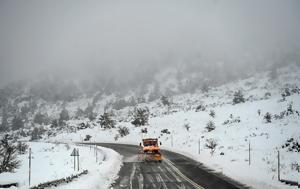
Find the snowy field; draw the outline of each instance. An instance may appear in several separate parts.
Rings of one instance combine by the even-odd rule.
[[[34,186],[42,183],[59,179],[80,173],[84,170],[88,170],[88,174],[82,176],[70,183],[60,185],[56,188],[65,189],[85,188],[96,189],[107,189],[115,179],[121,166],[121,157],[115,152],[109,149],[100,147],[97,148],[97,163],[96,161],[95,150],[96,149],[84,146],[77,146],[70,144],[36,143],[32,141],[29,145],[32,150],[32,155],[31,186]],[[14,182],[18,182],[19,184],[18,188],[23,189],[29,188],[28,174],[29,172],[28,154],[18,156],[21,161],[21,165],[19,169],[17,169],[15,173],[6,173],[0,174],[0,183]],[[76,165],[76,169],[74,172],[74,158],[70,155],[74,148],[79,148],[79,172],[77,169],[77,162]]]
[[[169,108],[163,107],[158,100],[149,104],[143,104],[140,106],[147,106],[150,110],[151,116],[147,128],[149,137],[159,137],[163,144],[162,148],[168,149],[179,152],[194,158],[214,170],[222,173],[234,179],[254,188],[295,188],[281,183],[277,179],[277,154],[279,149],[281,160],[281,178],[289,180],[299,181],[300,173],[292,167],[293,162],[300,165],[300,157],[299,153],[293,152],[288,152],[286,148],[281,148],[289,138],[293,138],[300,141],[300,116],[296,114],[289,115],[280,119],[275,119],[274,115],[287,110],[288,104],[292,104],[294,110],[300,111],[300,98],[299,94],[294,94],[287,97],[283,100],[281,95],[283,88],[287,85],[295,85],[300,86],[300,76],[299,69],[286,68],[279,71],[279,77],[275,80],[270,80],[268,74],[258,75],[254,77],[211,89],[207,94],[200,93],[180,95],[173,98],[173,105]],[[57,135],[52,141],[82,141],[87,134],[92,136],[91,141],[102,142],[127,143],[138,145],[142,137],[141,128],[137,128],[130,123],[127,119],[129,108],[125,108],[115,113],[119,119],[117,126],[125,126],[129,128],[130,134],[124,137],[118,137],[118,128],[107,130],[102,130],[96,122],[93,128],[81,130],[75,133]],[[247,100],[243,103],[234,105],[232,104],[233,92],[241,89]],[[213,139],[218,143],[215,152],[211,155],[211,150],[206,148],[207,139]],[[215,124],[215,130],[208,132],[205,127],[210,120]],[[268,112],[273,115],[271,123],[267,123],[263,116]],[[206,110],[202,111],[195,111],[196,106],[200,104],[206,105]],[[72,120],[68,125],[75,126],[85,120]],[[251,146],[251,163],[249,166],[249,139]],[[171,134],[161,133],[162,129],[168,129]],[[210,116],[210,110],[215,111],[215,116]],[[233,122],[238,118],[241,122]],[[199,139],[200,141],[200,155],[199,152]],[[223,123],[228,120],[227,124]]]

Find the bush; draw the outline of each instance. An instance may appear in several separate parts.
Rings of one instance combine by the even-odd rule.
[[[59,125],[64,125],[67,123],[64,123],[70,119],[68,111],[64,108],[61,112],[59,118]]]
[[[20,129],[24,127],[24,123],[21,117],[17,116],[15,116],[12,121],[12,130],[16,130]]]
[[[91,141],[89,140],[93,137],[90,135],[86,135],[84,139],[84,141]]]
[[[291,138],[287,140],[284,145],[282,145],[283,150],[285,148],[287,148],[287,151],[292,152],[300,152],[300,143],[296,140],[293,138]]]
[[[104,114],[100,116],[99,121],[99,122],[101,126],[101,128],[108,129],[115,128],[115,124],[116,124],[114,120],[112,119],[112,115],[108,113],[105,112]]]
[[[164,106],[169,106],[170,105],[170,101],[169,101],[168,97],[164,96],[162,96],[160,100],[161,100],[161,101]]]
[[[202,104],[198,105],[196,108],[196,112],[203,111],[207,110],[206,109],[206,106],[205,106]]]
[[[191,126],[190,127],[189,123],[185,123],[187,124],[184,124],[184,129],[185,127],[188,132],[189,130]]]
[[[133,113],[133,121],[131,123],[136,126],[143,126],[147,124],[148,124],[149,116],[150,112],[149,114],[149,109],[147,108],[135,108],[134,112]]]
[[[163,129],[162,131],[161,129],[161,133],[170,134],[172,133],[167,129]]]
[[[244,103],[245,101],[245,99],[241,90],[238,90],[238,91],[234,93],[233,104],[235,104]]]
[[[120,137],[123,137],[129,134],[130,133],[128,128],[124,126],[125,127],[121,127],[121,125],[118,130]]]
[[[47,125],[49,123],[48,118],[48,117],[40,112],[38,112],[35,116],[33,121],[35,121],[33,122],[41,125],[43,124]]]
[[[205,127],[208,132],[210,132],[214,130],[215,130],[216,126],[215,128],[215,125],[213,121],[209,121],[206,126],[207,127]]]
[[[21,154],[25,154],[26,153],[29,146],[25,143],[19,142],[18,141],[17,149],[20,155]]]
[[[240,123],[241,122],[240,117],[235,117],[231,114],[230,113],[229,119],[224,121],[223,124],[224,125],[235,123]]]
[[[214,110],[210,110],[209,116],[210,115],[213,119],[215,116],[215,111]]]
[[[206,142],[205,147],[211,150],[211,155],[213,155],[213,152],[214,154],[216,148],[218,144],[217,144],[216,140],[211,138],[212,139],[207,139]]]
[[[17,148],[10,140],[9,142],[10,138],[9,135],[5,135],[1,141],[0,142],[0,173],[7,172],[12,172],[20,166],[20,162],[17,158]]]
[[[268,111],[264,116],[264,121],[265,119],[266,123],[271,123],[272,117],[272,116]]]
[[[38,129],[40,128],[35,127],[32,132],[31,135],[31,140],[34,141],[32,140],[37,140],[42,139],[42,135],[44,131],[43,129]]]

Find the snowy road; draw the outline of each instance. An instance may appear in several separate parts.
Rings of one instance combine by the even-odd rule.
[[[180,189],[204,189],[214,189],[245,188],[245,187],[221,175],[215,174],[208,170],[201,164],[191,159],[179,154],[168,151],[162,151],[165,160],[161,163],[151,162],[139,162],[137,156],[138,146],[118,144],[98,144],[101,146],[111,148],[124,156],[124,164],[119,174],[120,176],[112,188],[119,189],[123,188],[130,189]]]

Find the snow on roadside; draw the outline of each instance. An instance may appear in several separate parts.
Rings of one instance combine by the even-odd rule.
[[[117,176],[121,166],[121,156],[114,151],[113,150],[101,147],[97,147],[98,152],[97,157],[98,163],[96,160],[94,149],[86,146],[76,146],[72,144],[64,144],[42,143],[30,142],[29,145],[32,150],[32,163],[31,186],[38,185],[38,184],[66,177],[77,174],[85,170],[89,171],[87,175],[84,175],[70,183],[61,185],[58,187],[64,189],[73,188],[88,188],[107,189]],[[15,173],[8,173],[0,174],[0,182],[15,181],[19,183],[19,189],[28,188],[29,184],[28,177],[28,152],[27,154],[18,156],[22,163],[19,169],[17,169]],[[79,171],[74,171],[74,158],[70,156],[72,151],[75,147],[79,149]]]

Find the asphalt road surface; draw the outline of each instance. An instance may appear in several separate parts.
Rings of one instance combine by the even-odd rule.
[[[112,187],[114,189],[227,189],[246,188],[246,187],[220,174],[214,172],[206,168],[200,163],[185,156],[172,152],[163,150],[162,153],[164,159],[163,159],[162,163],[156,162],[142,162],[138,160],[138,146],[121,144],[115,144],[101,143],[96,145],[98,145],[112,149],[124,156],[124,164],[119,173],[119,177]]]

